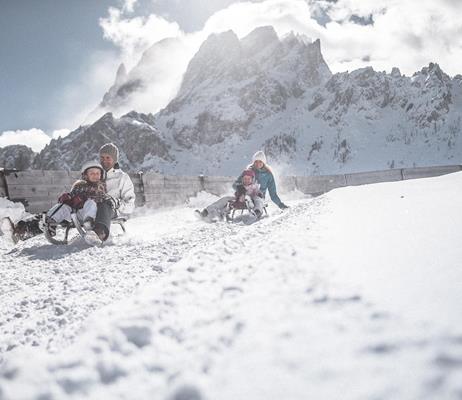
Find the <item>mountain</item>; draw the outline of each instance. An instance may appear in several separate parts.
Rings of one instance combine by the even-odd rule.
[[[176,174],[235,174],[248,163],[252,154],[259,149],[265,150],[271,163],[280,173],[305,175],[326,174],[404,167],[458,163],[462,154],[462,76],[448,77],[437,64],[431,63],[410,77],[402,75],[397,67],[389,73],[375,71],[370,67],[348,72],[332,74],[322,55],[319,40],[313,42],[304,36],[292,34],[279,38],[272,27],[259,27],[241,40],[231,31],[210,35],[190,60],[176,94],[166,106],[155,114],[131,112],[118,119],[108,113],[93,124],[80,127],[66,138],[53,141],[40,154],[33,165],[38,168],[78,168],[89,156],[94,156],[102,143],[111,139],[122,148],[122,165],[129,170],[147,169]],[[162,43],[153,46],[134,69],[127,73],[124,67],[119,68],[116,81],[103,100],[106,108],[117,114],[121,104],[139,104],[143,108],[146,90],[140,90],[135,78],[150,82],[149,66],[162,47]]]
[[[159,159],[165,162],[171,161],[168,144],[163,140],[153,125],[153,116],[139,113],[131,112],[118,119],[113,117],[112,113],[107,113],[92,125],[79,127],[64,138],[53,139],[39,154],[34,160],[33,169],[47,169],[56,170],[60,169],[73,170],[79,170],[84,163],[89,160],[97,160],[99,149],[104,143],[113,142],[118,144],[120,151],[120,162],[126,170],[136,171],[141,168],[146,159],[151,160]]]
[[[104,96],[101,102],[88,116],[86,122],[92,123],[109,111],[115,115],[123,115],[135,110],[139,112],[148,114],[157,111],[173,99],[180,85],[182,76],[185,72],[188,62],[193,55],[194,49],[186,46],[184,42],[176,38],[166,38],[154,44],[144,52],[141,58],[134,68],[127,72],[125,65],[121,64],[117,71],[114,83]]]
[[[34,159],[36,155],[32,149],[24,145],[11,145],[0,148],[0,168],[23,170],[31,168]]]

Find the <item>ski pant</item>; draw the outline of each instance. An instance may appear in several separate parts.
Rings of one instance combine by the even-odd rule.
[[[97,209],[95,221],[95,230],[101,231],[105,233],[105,241],[110,233],[111,220],[117,216],[117,215],[112,206],[112,202],[110,200],[106,200],[106,201],[99,203]]]
[[[259,210],[261,215],[263,213],[264,203],[263,199],[261,197],[257,196],[252,197],[248,196],[245,196],[249,199],[250,199],[249,203],[249,207],[254,210]]]
[[[47,216],[51,218],[58,223],[60,223],[65,220],[66,221],[71,222],[71,214],[73,210],[69,205],[65,204],[58,203],[51,208],[47,213]],[[77,216],[80,222],[84,222],[86,219],[91,218],[95,219],[97,212],[97,205],[95,201],[91,199],[85,201],[83,208],[76,211]]]
[[[225,196],[216,201],[210,205],[206,207],[206,209],[208,213],[207,218],[210,220],[219,219],[223,219],[226,213],[226,207],[229,201],[235,200],[235,196]]]

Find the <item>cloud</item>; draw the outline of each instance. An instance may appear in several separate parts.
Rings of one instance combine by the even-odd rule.
[[[115,78],[115,73],[121,61],[120,55],[115,51],[99,51],[88,55],[77,73],[75,79],[61,90],[57,97],[55,102],[61,105],[59,109],[53,114],[53,126],[60,127],[64,127],[74,129],[80,125],[84,124],[89,113],[94,110],[101,100],[104,94],[113,83]]]
[[[99,22],[103,30],[104,39],[105,38],[121,49],[121,56],[125,64],[131,67],[138,62],[141,55],[146,49],[156,42],[169,37],[176,37],[181,35],[182,33],[177,23],[168,21],[162,17],[153,14],[146,16],[124,17],[124,11],[111,6],[108,11],[109,15],[105,18],[101,18]]]
[[[123,11],[128,13],[132,13],[134,11],[134,7],[137,2],[137,0],[124,0]]]
[[[71,131],[68,129],[59,129],[54,131],[53,131],[51,136],[53,140],[54,139],[57,139],[61,137],[62,138],[66,137]]]
[[[35,152],[39,152],[53,139],[66,136],[71,132],[67,129],[54,130],[50,135],[46,134],[42,129],[32,128],[28,130],[5,131],[0,134],[0,148],[2,148],[11,145],[24,145],[30,147]]]
[[[333,72],[340,72],[370,66],[377,70],[390,72],[393,67],[399,67],[403,73],[410,75],[432,62],[437,62],[451,76],[462,72],[462,47],[458,38],[462,37],[462,22],[456,17],[462,9],[462,3],[454,0],[421,0],[417,8],[414,0],[384,0],[372,2],[368,0],[272,0],[236,2],[210,16],[200,30],[187,33],[182,30],[179,24],[165,19],[183,18],[185,12],[176,7],[177,2],[171,3],[171,12],[166,12],[167,2],[162,3],[163,17],[153,13],[141,16],[135,14],[149,9],[140,5],[138,0],[125,0],[120,8],[110,7],[106,17],[100,19],[104,37],[115,45],[118,51],[94,54],[87,62],[86,73],[77,83],[67,88],[63,94],[63,108],[57,126],[73,127],[83,122],[113,83],[118,65],[123,61],[129,70],[135,66],[146,51],[150,54],[151,60],[144,72],[141,68],[132,74],[146,77],[147,85],[135,98],[116,111],[116,116],[134,109],[140,112],[155,112],[166,105],[176,94],[189,61],[208,35],[232,29],[239,37],[245,36],[258,26],[273,25],[280,36],[292,31],[303,34],[313,39],[320,38],[324,57]],[[98,110],[98,117],[106,110]],[[155,43],[163,40],[161,44],[151,47]],[[199,2],[196,7],[206,7]],[[153,1],[151,5],[161,3]]]
[[[5,131],[0,134],[0,148],[5,147],[11,145],[17,145],[17,144],[29,146],[33,151],[38,152],[49,143],[51,139],[46,133],[41,130],[36,128],[31,128],[33,129],[27,130]]]
[[[292,30],[304,34],[314,39],[320,38],[324,55],[333,71],[344,71],[370,65],[376,69],[390,71],[392,67],[396,66],[406,73],[411,74],[431,62],[437,62],[449,73],[453,75],[462,72],[462,48],[458,39],[462,36],[462,23],[455,12],[462,11],[462,3],[454,0],[445,0],[438,2],[431,0],[421,0],[417,8],[414,0],[384,0],[372,2],[368,0],[339,0],[335,2],[323,0],[267,0],[256,2],[237,2],[211,16],[200,31],[188,34],[183,33],[178,25],[154,14],[144,17],[123,18],[122,11],[111,7],[108,17],[101,20],[105,37],[121,48],[126,55],[138,54],[159,39],[172,36],[183,38],[188,46],[197,46],[197,38],[203,40],[211,33],[232,29],[239,36],[243,36],[259,25],[273,25],[280,35]]]
[[[462,47],[459,39],[462,35],[462,22],[455,14],[462,9],[460,2],[449,1],[437,2],[430,0],[419,1],[418,7],[414,0],[385,0],[373,2],[362,0],[339,0],[335,3],[322,3],[325,12],[331,20],[326,26],[323,32],[325,53],[332,69],[338,71],[371,65],[377,70],[390,71],[393,66],[399,67],[402,71],[409,75],[431,62],[436,62],[451,76],[462,72]],[[350,21],[352,15],[366,18],[371,17],[373,24],[364,26]],[[368,63],[359,61],[366,55],[370,55]]]

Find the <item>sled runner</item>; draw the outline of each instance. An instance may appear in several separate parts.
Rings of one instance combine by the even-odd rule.
[[[57,223],[50,218],[44,213],[42,217],[41,227],[47,240],[51,243],[57,245],[66,245],[70,243],[69,234],[71,229],[75,228],[80,236],[85,240],[87,244],[94,245],[102,245],[101,241],[93,231],[91,225],[81,224],[76,213],[71,213],[71,222],[65,221],[61,223]],[[128,219],[120,216],[111,220],[111,223],[119,225],[124,233],[126,233],[125,223]]]
[[[253,207],[252,201],[247,195],[244,201],[242,202],[238,200],[233,200],[229,201],[227,205],[226,220],[228,222],[233,222],[235,218],[236,211],[240,211],[240,215],[243,215],[244,211],[254,216],[258,219],[268,215],[267,210],[267,203],[264,204],[263,209],[263,214],[257,214]]]

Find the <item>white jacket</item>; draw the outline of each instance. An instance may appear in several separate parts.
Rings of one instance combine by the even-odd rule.
[[[120,206],[118,211],[123,214],[129,214],[133,212],[135,205],[135,197],[134,186],[128,174],[119,169],[112,168],[106,172],[107,174],[106,181],[107,193],[115,199],[120,201]]]

